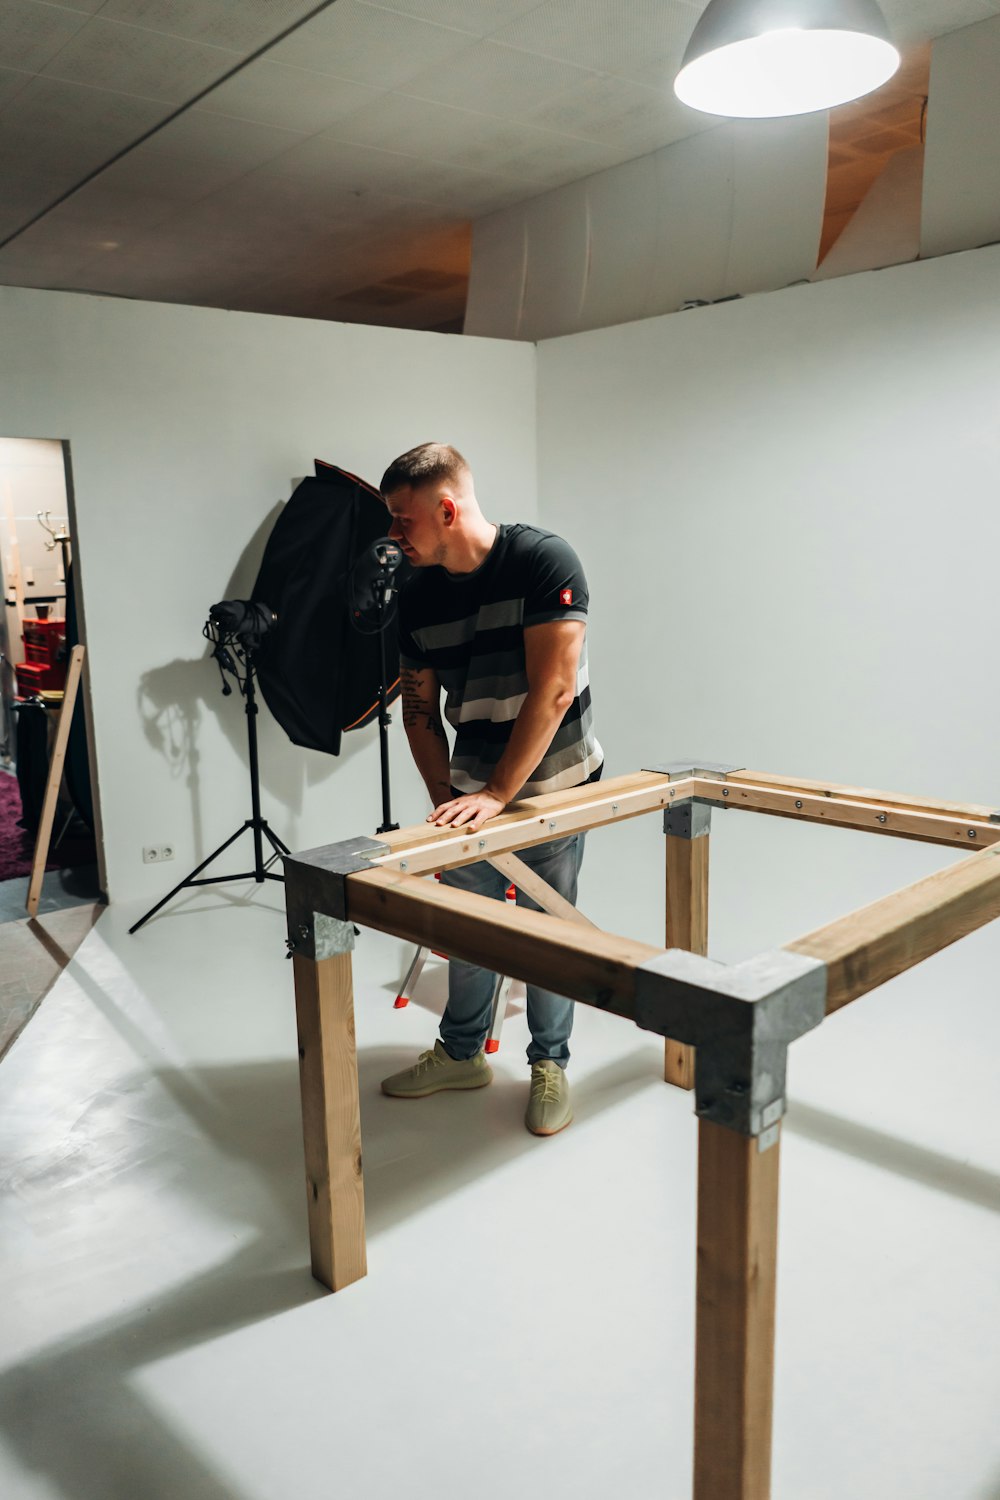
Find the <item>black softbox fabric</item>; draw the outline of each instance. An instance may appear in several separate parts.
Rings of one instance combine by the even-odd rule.
[[[337,756],[343,732],[365,726],[377,716],[380,668],[378,635],[359,633],[351,623],[348,578],[353,563],[375,540],[385,536],[390,519],[378,492],[364,481],[334,466],[316,461],[316,477],[303,480],[287,502],[270,535],[251,599],[267,604],[278,616],[277,628],[266,637],[256,659],[259,685],[270,711],[294,743]],[[390,702],[399,694],[398,646],[392,626],[385,631],[387,697]]]

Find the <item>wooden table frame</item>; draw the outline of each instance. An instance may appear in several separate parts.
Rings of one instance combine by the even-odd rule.
[[[833,1012],[1000,915],[1000,814],[987,807],[931,801],[687,761],[517,803],[475,834],[424,825],[296,854],[285,861],[289,943],[294,962],[312,1273],[334,1292],[366,1275],[363,1183],[351,963],[355,922],[505,973],[615,1014],[665,1038],[665,1079],[694,1091],[699,1125],[694,1500],[768,1500],[770,1481],[779,1161],[788,1045]],[[710,812],[733,808],[953,846],[967,858],[777,950],[738,965],[721,965],[706,958]],[[666,842],[666,948],[643,944],[553,915],[494,901],[420,877],[652,811],[662,811]]]

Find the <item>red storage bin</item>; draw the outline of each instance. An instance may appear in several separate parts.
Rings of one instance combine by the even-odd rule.
[[[41,690],[56,690],[64,688],[66,675],[66,662],[50,664],[25,662],[15,665],[18,692],[21,697],[28,697]]]
[[[25,659],[27,663],[54,666],[58,664],[60,656],[65,656],[66,624],[65,619],[29,620],[24,621],[23,638],[25,649]]]

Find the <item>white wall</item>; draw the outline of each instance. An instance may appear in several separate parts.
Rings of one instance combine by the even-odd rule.
[[[423,439],[454,441],[473,463],[487,514],[501,519],[536,518],[534,351],[527,347],[419,333],[1,288],[0,319],[5,350],[18,352],[0,367],[0,434],[70,440],[110,893],[114,899],[161,895],[250,815],[245,719],[237,697],[223,699],[200,632],[211,602],[247,594],[277,509],[320,456],[376,482],[390,458]],[[260,725],[264,816],[293,849],[373,831],[382,818],[376,728],[347,735],[339,759],[294,747],[264,709]],[[426,810],[396,715],[392,736],[394,816],[412,822]],[[141,846],[170,840],[177,850],[173,864],[143,866]],[[231,869],[252,866],[252,844],[245,836]]]
[[[773,772],[1000,806],[1000,706],[993,688],[998,627],[992,562],[1000,553],[1000,250],[984,250],[543,343],[539,349],[539,481],[543,522],[578,545],[593,586],[590,649],[598,729],[614,773],[689,754]],[[950,860],[949,852],[740,816],[717,820],[714,950],[726,959],[786,941]],[[620,874],[601,919],[647,938],[662,930],[660,854],[635,824],[593,841]]]
[[[928,257],[1000,241],[1000,16],[937,38],[932,51],[922,215],[921,254]]]
[[[810,275],[815,268],[823,215],[827,150],[827,115],[823,112],[792,119],[729,122],[475,222],[466,327],[469,333],[508,338],[541,339],[673,311],[689,299],[711,300],[785,286]]]

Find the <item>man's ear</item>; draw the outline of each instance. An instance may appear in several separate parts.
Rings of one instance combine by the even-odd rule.
[[[445,525],[449,526],[453,524],[458,512],[458,508],[455,500],[448,494],[442,496],[440,502]]]

